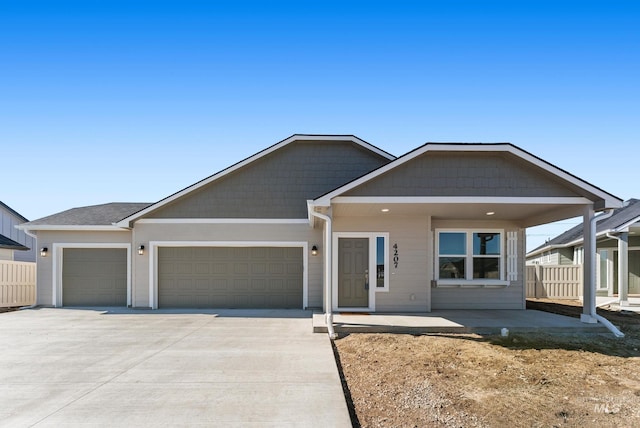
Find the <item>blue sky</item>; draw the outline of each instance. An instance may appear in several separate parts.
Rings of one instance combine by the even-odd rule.
[[[510,142],[623,198],[640,197],[640,171],[632,165],[640,138],[640,1],[263,1],[58,1],[0,0],[0,157],[4,179],[0,199],[32,220],[73,207],[115,201],[156,201],[294,133],[353,134],[398,156],[428,141],[483,142]],[[559,226],[529,231],[529,248],[575,224],[570,220]]]

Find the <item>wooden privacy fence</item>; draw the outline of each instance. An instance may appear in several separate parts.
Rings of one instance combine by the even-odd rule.
[[[28,262],[0,261],[0,307],[7,307],[26,306],[35,304],[36,296],[36,264]]]
[[[580,299],[583,293],[582,287],[583,281],[582,265],[528,265],[526,268],[526,297],[537,298],[572,299]]]

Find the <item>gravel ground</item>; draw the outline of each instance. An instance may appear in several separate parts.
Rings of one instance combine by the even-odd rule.
[[[600,312],[627,333],[625,338],[618,339],[609,334],[543,334],[514,335],[507,337],[466,334],[430,335],[375,334],[352,334],[334,342],[336,351],[352,408],[353,426],[376,427],[634,427],[640,426],[640,315],[606,311]],[[531,303],[536,308],[578,317],[580,312],[579,302],[539,300]]]

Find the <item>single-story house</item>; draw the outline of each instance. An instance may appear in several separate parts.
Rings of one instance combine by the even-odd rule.
[[[596,235],[597,241],[597,259],[596,291],[598,295],[607,296],[613,296],[618,295],[622,305],[628,304],[628,294],[640,295],[640,199],[630,199],[625,202],[623,207],[614,210],[608,218],[604,218],[597,223]],[[556,265],[582,265],[584,261],[584,248],[583,225],[579,224],[538,247],[527,254],[527,264]]]
[[[151,308],[320,308],[325,311],[422,312],[438,309],[525,309],[525,228],[582,214],[587,222],[599,211],[622,206],[621,199],[511,144],[428,143],[398,158],[352,135],[295,135],[155,203],[116,203],[72,209],[19,226],[37,237],[43,255],[38,260],[37,304],[50,306],[111,305]]]
[[[36,239],[25,233],[25,231],[16,229],[17,225],[28,222],[26,218],[4,203],[0,200],[0,260],[4,260],[24,262],[36,262],[36,256],[35,250],[36,244]]]

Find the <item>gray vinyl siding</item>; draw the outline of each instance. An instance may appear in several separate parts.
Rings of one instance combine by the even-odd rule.
[[[13,250],[4,249],[0,248],[0,260],[6,260],[13,261]]]
[[[469,152],[447,153],[427,152],[422,155],[405,163],[402,168],[396,168],[345,193],[344,196],[454,196],[539,197],[574,197],[579,195],[569,190],[567,183],[562,183],[548,173],[538,169],[508,153],[473,153]]]
[[[334,219],[333,232],[389,232],[389,251],[393,252],[393,245],[397,243],[399,260],[397,268],[390,259],[389,266],[389,291],[376,291],[375,296],[375,306],[376,312],[423,312],[431,310],[430,291],[431,265],[428,261],[430,256],[428,244],[429,218],[424,216],[406,217],[398,217],[388,216],[384,218],[376,217],[338,217]]]
[[[568,248],[564,248],[558,249],[557,255],[558,259],[558,264],[563,265],[570,265],[574,264],[573,258],[574,256],[574,248],[572,247],[566,247]]]
[[[485,287],[435,287],[431,289],[432,310],[445,309],[525,309],[525,280],[524,276],[525,254],[525,234],[524,229],[514,229],[506,226],[505,233],[511,230],[518,230],[518,273],[517,280],[512,282],[507,286],[493,288]],[[446,227],[442,223],[436,227]],[[500,228],[497,224],[491,228]]]
[[[606,238],[602,240],[598,240],[597,245],[598,249],[603,248],[611,248],[618,249],[618,240]],[[628,247],[640,247],[640,237],[635,237],[637,236],[629,235]]]
[[[307,218],[306,202],[340,186],[390,161],[351,142],[330,141],[326,142],[310,141],[296,141],[284,147],[260,158],[240,169],[220,178],[151,213],[147,218]]]
[[[194,242],[262,242],[267,247],[269,242],[307,242],[309,251],[313,245],[318,245],[319,251],[317,256],[308,255],[308,308],[323,308],[323,261],[324,253],[322,228],[312,229],[308,223],[285,224],[162,224],[136,223],[133,233],[134,250],[140,243],[148,247],[152,241],[161,241],[166,243],[177,242],[185,243]],[[132,291],[133,305],[137,307],[149,307],[149,301],[150,277],[150,251],[146,251],[142,256],[134,254],[133,259],[133,272]]]
[[[17,250],[13,252],[13,260],[17,261],[32,262],[36,262],[36,240],[21,230],[16,229],[16,226],[24,223],[24,220],[2,206],[0,204],[0,234],[29,248],[29,251],[19,251]]]

